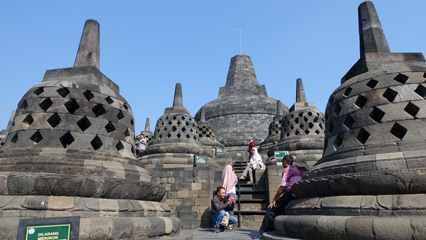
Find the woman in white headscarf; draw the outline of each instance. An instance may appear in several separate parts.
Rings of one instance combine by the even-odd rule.
[[[246,179],[248,174],[249,177],[249,181],[247,183],[251,184],[253,181],[253,170],[260,169],[264,169],[264,165],[261,157],[257,150],[257,148],[252,148],[252,155],[250,159],[250,162],[248,162],[246,167],[240,178],[241,179]]]

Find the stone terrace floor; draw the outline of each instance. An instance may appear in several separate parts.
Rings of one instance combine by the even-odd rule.
[[[183,229],[181,230],[181,234],[186,235],[192,234],[192,239],[195,240],[214,240],[212,239],[219,240],[230,240],[259,239],[255,237],[258,236],[258,229],[235,229],[231,231],[222,232],[218,233],[213,233],[213,228],[207,229],[209,228],[204,228],[200,229]],[[292,238],[283,238],[281,235],[279,239],[286,240],[295,240]],[[275,239],[275,238],[271,236],[269,236],[273,238],[266,238],[269,239]]]

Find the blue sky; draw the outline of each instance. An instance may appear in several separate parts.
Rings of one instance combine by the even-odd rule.
[[[46,70],[50,69],[72,67],[85,20],[95,18],[101,25],[101,71],[120,86],[121,95],[125,97],[131,106],[135,117],[136,133],[144,129],[146,117],[150,118],[152,132],[158,119],[163,113],[165,108],[172,106],[175,83],[182,82],[184,106],[194,115],[204,104],[217,98],[220,87],[225,85],[230,58],[239,53],[239,36],[238,25],[242,26],[242,52],[252,58],[258,81],[265,85],[269,96],[280,100],[289,107],[294,103],[296,78],[303,78],[308,101],[316,103],[319,110],[324,112],[328,97],[340,84],[340,79],[359,58],[357,7],[363,1],[353,0],[343,0],[255,1],[251,0],[239,1],[177,1],[74,1],[0,1],[0,28],[2,32],[0,40],[0,66],[1,80],[0,129],[5,129],[11,113],[27,90],[41,81]],[[425,19],[426,0],[399,1],[395,0],[375,0],[375,5],[392,52],[426,52]]]

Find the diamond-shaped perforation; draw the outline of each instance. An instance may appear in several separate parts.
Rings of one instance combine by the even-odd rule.
[[[370,135],[365,129],[361,128],[356,137],[356,138],[361,144],[365,144],[368,139]]]
[[[371,79],[371,80],[367,82],[366,86],[367,86],[372,89],[374,89],[374,88],[378,83],[378,81],[374,79]]]
[[[92,108],[92,112],[94,113],[96,117],[98,117],[106,113],[106,111],[104,107],[100,104],[96,105],[96,106]]]
[[[132,125],[134,125],[134,120],[132,118],[130,121],[131,126]]]
[[[82,117],[78,122],[77,120],[77,124],[79,127],[83,132],[91,126],[91,124],[90,120],[86,117]]]
[[[383,97],[387,99],[389,102],[393,102],[393,101],[396,97],[398,93],[398,92],[395,91],[390,88],[389,88],[383,93]]]
[[[46,99],[42,101],[39,105],[39,106],[45,113],[48,110],[53,103],[50,98],[46,98]]]
[[[106,131],[109,133],[110,133],[116,130],[116,129],[113,124],[114,123],[110,122],[105,126]]]
[[[40,142],[43,138],[39,130],[37,130],[30,138],[30,140],[34,142],[34,144],[36,144]]]
[[[385,112],[384,112],[378,108],[376,107],[374,107],[372,111],[369,115],[373,120],[377,122],[381,122],[382,119],[385,114]]]
[[[405,84],[409,77],[405,75],[400,73],[401,74],[399,74],[393,79],[403,84]]]
[[[338,113],[339,115],[342,109],[342,107],[338,104],[336,104],[336,106],[334,110],[334,113],[338,115]]]
[[[295,132],[295,135],[301,134],[300,133],[297,129]]]
[[[320,134],[320,132],[318,129],[316,130],[315,131],[316,134]]]
[[[347,115],[344,121],[344,125],[349,128],[351,128],[353,125],[355,121],[355,120],[351,115]]]
[[[415,92],[423,98],[425,98],[426,96],[426,87],[425,87],[421,84],[419,84],[417,88],[416,87]]]
[[[115,101],[110,97],[109,96],[106,98],[105,99],[108,104],[111,104]]]
[[[75,111],[80,107],[76,100],[74,99],[70,99],[69,101],[65,103],[65,106],[67,110],[70,114],[74,114]]]
[[[295,123],[299,123],[299,118],[295,118],[294,121]]]
[[[362,108],[366,105],[367,101],[367,97],[366,99],[365,97],[360,95],[360,97],[359,95],[355,102],[355,105],[361,109]]]
[[[42,87],[40,87],[33,91],[34,94],[38,96],[44,92],[44,88]]]
[[[101,140],[98,136],[94,136],[96,137],[90,142],[91,144],[91,145],[95,151],[101,148],[103,144]]]
[[[302,119],[306,122],[310,121],[309,120],[306,116]]]
[[[90,90],[86,90],[83,94],[88,101],[90,101],[93,97],[94,99],[94,95]]]
[[[28,126],[30,126],[34,121],[34,120],[31,114],[29,114],[21,121]]]
[[[345,93],[344,91],[343,96],[347,97],[348,95],[349,97],[350,92],[351,94],[352,89],[353,88],[350,87],[346,88]]]
[[[337,135],[334,141],[333,140],[333,145],[335,149],[337,149],[341,146],[343,142],[341,137],[339,136],[341,135]]]
[[[72,135],[68,130],[68,132],[61,136],[60,139],[59,139],[62,144],[64,148],[66,148],[73,143],[75,139],[74,139]]]
[[[62,97],[64,98],[71,92],[67,89],[69,88],[64,87],[59,89],[58,88],[57,93]]]
[[[126,129],[124,133],[125,137],[129,137],[130,136],[130,132],[129,129]]]
[[[410,102],[409,102],[404,109],[404,111],[411,115],[412,117],[416,117],[416,116],[419,111],[421,109],[414,104]]]
[[[306,129],[305,132],[307,135],[311,132],[310,131]]]
[[[116,149],[119,151],[124,150],[124,146],[120,140],[116,145]]]
[[[179,133],[178,132],[177,137],[180,139],[182,135]]]
[[[392,128],[391,127],[390,133],[393,134],[393,135],[401,140],[402,140],[406,133],[407,133],[407,129],[401,125],[397,123],[395,123]]]
[[[53,114],[51,117],[49,117],[47,121],[52,128],[54,128],[62,122],[61,118],[60,118],[58,113]]]
[[[126,110],[129,109],[129,106],[125,103],[124,102],[123,106]]]
[[[19,107],[21,109],[26,109],[28,106],[28,104],[26,100],[23,100]]]
[[[18,140],[18,133],[14,133],[16,134],[12,137],[11,142],[16,143]]]
[[[125,117],[122,111],[120,109],[119,112],[117,115],[117,117],[119,120],[124,118]]]

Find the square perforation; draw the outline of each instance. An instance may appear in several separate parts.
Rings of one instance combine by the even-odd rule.
[[[344,121],[344,125],[349,128],[351,128],[353,125],[355,121],[355,120],[351,115],[347,115]]]
[[[406,134],[407,132],[407,129],[398,123],[395,123],[391,129],[390,132],[392,134],[396,137],[400,139],[401,141]]]
[[[39,130],[37,130],[30,138],[30,140],[34,142],[34,144],[36,144],[40,142],[43,138]]]
[[[59,89],[58,88],[57,93],[62,97],[64,98],[71,92],[67,89],[69,88],[64,87]]]
[[[352,90],[352,89],[353,88],[349,87],[347,89],[346,87],[345,93],[344,91],[343,96],[348,97]]]
[[[42,101],[39,105],[39,106],[45,113],[48,110],[53,103],[50,98],[46,98],[46,99]]]
[[[395,91],[390,88],[389,88],[383,93],[383,97],[387,99],[389,102],[393,102],[397,95],[399,93]]]
[[[365,129],[361,128],[356,137],[356,138],[361,144],[365,144],[368,139],[370,135]]]
[[[420,108],[416,106],[416,105],[410,102],[409,102],[405,108],[404,107],[404,111],[411,115],[412,117],[416,117],[417,113],[419,112]]]
[[[74,114],[75,111],[80,107],[76,100],[74,99],[72,99],[66,103],[65,102],[65,106],[67,110],[70,114]]]
[[[93,97],[94,99],[94,95],[90,90],[86,90],[83,94],[88,101],[90,101]]]
[[[385,114],[385,112],[384,112],[378,108],[376,107],[374,107],[372,111],[369,115],[373,120],[377,122],[381,122],[381,121]]]
[[[61,139],[59,139],[62,144],[64,148],[66,148],[73,143],[75,139],[74,139],[72,135],[68,130],[68,132],[64,134],[64,135],[59,138]]]
[[[419,84],[417,88],[416,87],[415,92],[423,98],[425,98],[426,96],[426,88],[421,84]]]
[[[359,95],[355,102],[355,105],[361,109],[365,106],[367,102],[367,98],[363,96],[360,95],[360,97]]]
[[[103,144],[101,140],[98,136],[95,136],[95,137],[90,143],[93,148],[95,151],[101,148]]]
[[[393,79],[403,84],[405,84],[409,77],[403,74],[400,73]]]
[[[106,113],[106,111],[104,107],[100,104],[96,105],[96,106],[92,108],[92,112],[94,113],[96,117],[98,117]]]
[[[91,122],[90,121],[87,117],[84,117],[80,119],[77,123],[77,124],[79,127],[83,132],[91,126]]]
[[[58,113],[53,114],[51,117],[49,117],[47,121],[52,128],[54,128],[62,122],[61,118],[60,118]]]
[[[378,81],[374,79],[371,79],[371,80],[367,82],[366,86],[367,86],[372,89],[376,88],[375,87],[378,83]]]

